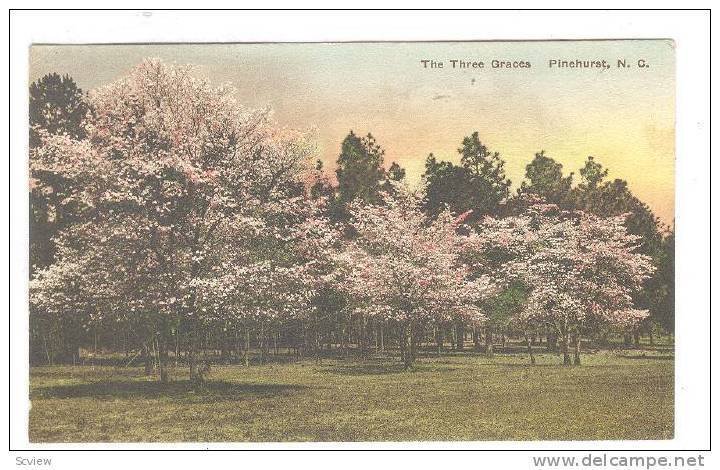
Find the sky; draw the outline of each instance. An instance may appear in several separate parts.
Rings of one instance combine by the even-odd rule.
[[[340,143],[350,130],[362,135],[371,133],[385,149],[386,166],[395,161],[405,168],[409,182],[419,181],[427,154],[456,162],[462,138],[478,130],[481,141],[506,160],[506,171],[516,189],[524,178],[525,167],[541,149],[579,179],[578,170],[589,155],[609,169],[609,177],[627,179],[631,190],[667,224],[673,224],[674,211],[675,111],[675,76],[674,45],[671,40],[626,40],[622,41],[525,41],[384,43],[96,45],[36,45],[31,48],[29,73],[31,82],[50,72],[70,75],[86,91],[118,79],[147,57],[160,58],[170,63],[193,64],[215,84],[233,84],[240,102],[250,108],[270,106],[279,125],[296,129],[311,129],[317,134],[320,157],[332,169],[340,151]],[[610,68],[549,67],[550,60],[606,61]],[[530,63],[528,68],[492,68],[492,60]],[[453,68],[451,60],[485,63],[483,68]],[[422,60],[443,62],[443,68],[424,66]],[[616,66],[623,59],[628,67]]]

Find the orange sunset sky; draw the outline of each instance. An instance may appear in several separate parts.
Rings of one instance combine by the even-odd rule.
[[[372,133],[386,150],[386,164],[396,161],[406,169],[410,183],[419,181],[427,155],[432,152],[440,159],[459,160],[457,150],[463,137],[477,130],[482,141],[506,160],[507,173],[516,188],[523,179],[525,167],[540,149],[564,165],[565,172],[577,172],[589,154],[609,169],[611,178],[626,178],[633,192],[667,224],[674,223],[674,148],[675,94],[674,45],[669,39],[613,41],[274,44],[32,46],[29,79],[34,81],[50,71],[71,75],[85,91],[103,85],[127,73],[129,69],[147,57],[158,57],[168,62],[193,64],[215,84],[230,83],[237,88],[239,101],[249,107],[272,106],[276,121],[286,127],[316,130],[320,156],[332,169],[344,137],[351,129],[360,134]],[[606,60],[610,68],[552,68],[547,65],[550,60]],[[492,68],[492,60],[529,62],[530,68]],[[451,68],[452,59],[485,63],[485,68]],[[421,60],[444,62],[444,68],[424,68]],[[617,60],[624,59],[629,67],[616,67]],[[637,67],[641,58],[648,67]]]

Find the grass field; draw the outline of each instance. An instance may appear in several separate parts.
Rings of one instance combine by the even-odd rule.
[[[539,355],[537,366],[530,366],[522,355],[499,355],[491,359],[470,353],[422,359],[412,371],[403,371],[395,359],[303,361],[246,367],[240,366],[214,366],[205,389],[195,391],[189,383],[186,368],[174,370],[171,384],[161,384],[144,375],[141,367],[126,368],[79,366],[32,367],[31,371],[29,437],[32,442],[317,441],[582,440],[647,439],[668,439],[673,437],[673,359],[665,352],[617,351],[585,355],[582,367],[562,367],[554,355]]]

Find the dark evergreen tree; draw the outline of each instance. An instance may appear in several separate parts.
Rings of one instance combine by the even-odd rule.
[[[571,173],[567,176],[563,176],[562,170],[563,166],[550,157],[546,156],[544,150],[535,154],[534,160],[526,166],[526,177],[527,181],[523,181],[518,191],[518,195],[525,195],[529,194],[536,195],[542,198],[546,201],[564,207],[571,205],[570,195],[573,173]]]
[[[29,141],[32,159],[34,150],[42,144],[42,134],[66,135],[74,139],[85,138],[84,120],[89,110],[82,91],[71,77],[52,73],[31,84],[29,88]],[[31,184],[29,199],[29,249],[30,261],[29,272],[31,277],[40,269],[53,264],[56,254],[54,239],[60,230],[77,220],[79,210],[64,202],[73,183],[57,174],[47,173],[40,174],[32,173],[32,180],[43,184]],[[77,321],[61,321],[32,309],[30,317],[30,353],[32,362],[50,361],[70,361],[78,356],[78,346],[85,333],[78,325]],[[53,344],[48,344],[48,338],[54,338]]]
[[[506,178],[503,161],[498,152],[492,152],[479,140],[478,133],[474,132],[471,136],[465,137],[462,142],[462,146],[458,151],[461,156],[460,166],[446,161],[438,161],[431,153],[426,161],[424,177],[427,185],[427,197],[425,209],[430,216],[435,216],[446,207],[459,214],[472,209],[471,221],[487,214],[497,214],[500,209],[500,203],[509,197],[510,180]]]
[[[404,180],[406,175],[406,170],[401,167],[400,165],[395,162],[393,162],[387,172],[387,176],[389,180],[392,180],[398,182]]]
[[[67,75],[61,77],[57,72],[45,76],[30,85],[29,98],[30,146],[34,147],[40,144],[40,138],[38,134],[38,129],[42,129],[51,134],[66,134],[73,138],[78,139],[84,137],[85,133],[83,126],[83,122],[89,109],[84,99],[83,93],[72,78]]]
[[[46,132],[51,135],[67,135],[74,139],[79,139],[85,136],[83,124],[90,107],[85,103],[83,93],[71,77],[52,73],[45,76],[30,85],[29,100],[30,150],[41,145],[41,133]],[[30,193],[30,271],[31,275],[39,268],[48,266],[53,262],[55,249],[52,241],[61,226],[70,222],[73,217],[73,209],[62,206],[69,183],[58,174],[32,174],[33,179],[42,181],[42,185],[32,185]]]
[[[650,306],[652,318],[667,332],[673,333],[675,328],[675,311],[674,307],[675,301],[675,240],[674,229],[663,238],[660,248],[654,257],[657,270],[653,277],[648,283],[647,287],[650,300]]]
[[[370,133],[365,137],[359,137],[351,130],[341,144],[341,153],[338,158],[336,172],[338,184],[337,192],[330,205],[330,214],[336,220],[346,220],[348,216],[346,208],[349,203],[357,199],[370,204],[381,204],[381,193],[394,191],[389,181],[401,182],[405,177],[406,171],[394,161],[387,171],[384,167],[384,150]]]
[[[340,203],[344,205],[358,198],[367,203],[378,203],[381,186],[385,178],[385,171],[383,167],[384,159],[384,150],[370,133],[365,137],[358,137],[352,130],[341,144],[341,152],[337,161],[338,198]]]
[[[642,237],[642,245],[639,251],[652,256],[659,248],[662,237],[660,229],[661,224],[648,205],[639,200],[630,190],[626,181],[621,179],[616,179],[612,181],[603,181],[609,171],[589,156],[584,167],[580,169],[581,180],[573,195],[573,203],[579,209],[587,211],[599,216],[606,217],[629,213],[626,225],[629,232]]]
[[[592,190],[593,189],[597,188],[602,181],[608,174],[608,170],[603,168],[601,164],[595,162],[594,157],[589,156],[586,161],[584,167],[580,169],[581,180],[580,187]]]
[[[644,290],[636,295],[635,301],[638,306],[649,309],[651,314],[648,322],[643,325],[643,329],[647,330],[653,322],[670,332],[674,322],[674,236],[663,237],[662,224],[649,207],[634,195],[625,180],[619,179],[603,181],[609,172],[592,157],[588,157],[584,167],[580,169],[581,183],[572,192],[573,203],[579,209],[604,217],[629,214],[626,223],[628,232],[642,237],[637,251],[652,257],[657,270],[653,277],[646,282]]]

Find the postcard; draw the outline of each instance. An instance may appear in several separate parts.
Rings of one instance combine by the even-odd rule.
[[[675,433],[675,42],[671,39],[643,40],[37,45],[30,49],[29,78],[29,440],[33,443],[568,441],[669,440]]]

